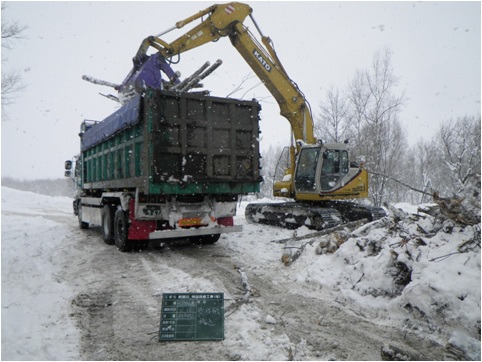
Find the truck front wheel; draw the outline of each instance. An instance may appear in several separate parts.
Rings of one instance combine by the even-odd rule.
[[[114,209],[110,207],[108,206],[110,205],[105,205],[102,210],[102,236],[105,243],[110,245],[114,244]]]
[[[120,251],[124,252],[130,250],[130,244],[128,238],[128,224],[126,214],[124,211],[119,209],[115,212],[114,221],[114,236],[115,244]]]

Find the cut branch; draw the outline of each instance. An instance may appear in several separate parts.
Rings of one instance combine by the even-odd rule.
[[[297,237],[284,239],[271,242],[282,243],[294,242],[306,239],[313,239],[304,243],[300,246],[295,246],[285,245],[284,249],[285,251],[281,258],[282,262],[287,266],[291,265],[295,261],[299,258],[305,249],[308,244],[313,245],[315,238],[321,236],[333,233],[335,231],[347,228],[353,229],[358,227],[368,221],[367,219],[363,219],[344,224],[331,228],[323,230],[313,233]],[[294,253],[289,249],[297,249]]]
[[[291,241],[298,241],[310,238],[313,238],[321,236],[332,233],[332,232],[346,228],[355,228],[359,226],[368,222],[368,219],[361,219],[354,221],[350,222],[326,229],[316,232],[296,237],[277,240],[272,240],[271,242],[282,244]]]
[[[408,188],[413,191],[421,193],[432,197],[433,195],[424,191],[414,188],[414,187],[404,183],[390,176],[383,174],[367,170],[368,173],[371,174],[378,176],[384,177],[392,180],[397,183],[398,183],[403,186]]]
[[[242,268],[238,267],[235,267],[236,271],[241,275],[241,278],[242,284],[246,292],[246,293],[242,299],[242,302],[246,303],[249,302],[249,298],[254,294],[255,294],[256,289],[252,288],[249,282],[247,275]]]

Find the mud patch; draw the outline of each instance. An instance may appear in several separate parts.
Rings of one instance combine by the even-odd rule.
[[[85,293],[77,294],[77,297],[72,300],[72,305],[76,307],[88,309],[90,313],[95,310],[112,306],[112,302],[106,294],[102,293],[94,293],[94,295],[90,295]]]
[[[77,295],[71,302],[72,311],[71,315],[75,320],[81,332],[81,353],[84,359],[99,360],[103,359],[103,356],[109,356],[111,347],[109,341],[114,337],[113,322],[113,307],[112,293],[107,291],[89,291]]]

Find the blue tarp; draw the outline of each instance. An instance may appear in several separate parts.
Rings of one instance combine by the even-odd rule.
[[[124,105],[118,110],[85,132],[81,140],[81,150],[84,151],[98,144],[114,135],[120,131],[135,124],[139,121],[140,117],[141,95],[137,95],[137,96]]]

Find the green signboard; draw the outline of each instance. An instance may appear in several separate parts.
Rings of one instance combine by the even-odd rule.
[[[224,340],[224,293],[163,293],[161,317],[159,336],[159,341],[187,341],[210,340]]]

